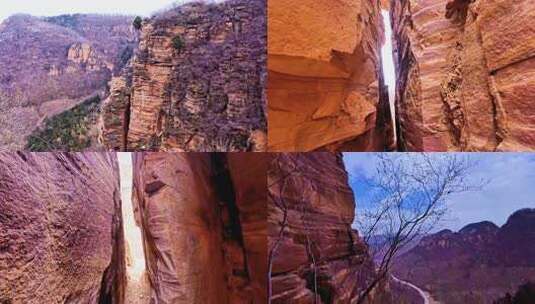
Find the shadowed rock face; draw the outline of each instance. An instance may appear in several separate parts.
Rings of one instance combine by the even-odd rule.
[[[393,144],[392,126],[387,93],[382,78],[380,48],[385,36],[378,1],[363,1],[345,0],[341,1],[313,0],[300,1],[284,0],[269,0],[268,5],[268,49],[269,151],[307,151],[319,149],[349,151],[383,151]]]
[[[266,184],[267,154],[261,154],[157,153],[135,153],[134,158],[134,202],[137,221],[142,229],[148,274],[152,290],[152,301],[158,303],[266,303]]]
[[[397,276],[431,292],[436,299],[445,303],[491,303],[507,292],[512,293],[522,284],[535,278],[535,261],[533,257],[535,253],[535,209],[523,209],[514,213],[501,228],[490,222],[483,222],[471,224],[466,226],[458,232],[445,230],[423,238],[417,246],[400,256],[399,260],[395,267],[394,271]]]
[[[0,27],[0,97],[0,129],[0,146],[13,144],[12,150],[21,149],[24,144],[24,138],[43,122],[45,117],[53,116],[71,108],[91,95],[103,92],[114,70],[119,70],[125,60],[124,56],[131,52],[135,37],[130,25],[132,18],[125,16],[65,15],[43,18],[26,15],[15,15],[3,21]]]
[[[396,102],[399,146],[403,151],[531,151],[535,149],[535,125],[534,112],[531,102],[535,97],[534,85],[535,81],[535,39],[528,25],[535,23],[533,0],[514,1],[504,0],[397,0],[391,2],[391,16],[393,20],[395,58],[398,77]]]
[[[324,152],[311,152],[304,154],[276,154],[270,164],[268,178],[268,237],[270,254],[268,258],[271,264],[272,303],[315,303],[314,290],[320,303],[353,303],[374,276],[374,265],[368,254],[368,249],[351,225],[354,219],[355,205],[353,193],[349,186],[341,155]],[[374,301],[386,293],[375,291]]]
[[[118,165],[114,155],[102,153],[18,153],[0,153],[0,303],[122,303],[125,278],[124,249],[119,188]]]
[[[160,14],[143,23],[139,47],[130,67],[132,71],[120,76],[123,80],[112,82],[112,95],[105,108],[104,140],[109,148],[120,149],[190,151],[228,151],[265,150],[266,130],[264,84],[266,76],[266,15],[265,0],[230,0],[217,4],[190,3]]]

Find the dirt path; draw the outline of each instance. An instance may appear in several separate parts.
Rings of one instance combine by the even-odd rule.
[[[130,275],[128,278],[125,295],[125,303],[132,304],[149,304],[150,300],[150,290],[148,280],[145,273],[138,278],[134,278]]]
[[[424,304],[439,304],[441,303],[435,300],[434,300],[432,296],[427,292],[421,289],[415,285],[409,282],[399,279],[393,275],[391,275],[392,279],[396,282],[403,285],[407,286],[417,291],[418,293],[422,298],[424,302]]]

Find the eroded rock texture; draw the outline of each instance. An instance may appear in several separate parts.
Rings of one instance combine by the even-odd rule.
[[[529,0],[401,0],[391,1],[391,16],[393,20],[395,57],[398,74],[396,104],[399,146],[402,150],[417,151],[525,151],[535,149],[535,111],[532,105],[535,95],[535,37],[532,26],[535,22],[534,3]]]
[[[368,249],[355,230],[351,228],[355,213],[355,205],[353,193],[348,184],[348,178],[340,155],[326,152],[311,152],[304,154],[276,154],[270,164],[268,178],[268,234],[269,254],[268,261],[271,272],[271,282],[270,286],[272,303],[355,303],[359,294],[368,286],[369,282],[374,276],[374,265],[368,253]],[[382,294],[376,291],[370,300],[377,300]],[[318,302],[314,301],[316,293]]]
[[[344,0],[340,1],[314,0],[299,1],[285,0],[269,0],[268,5],[268,49],[269,151],[307,151],[320,149],[350,151],[381,151],[390,148],[393,138],[387,92],[382,79],[380,48],[384,40],[383,27],[378,1],[366,1]]]
[[[131,150],[216,151],[240,151],[265,149],[266,133],[264,84],[265,80],[266,44],[265,0],[231,0],[217,4],[190,3],[160,14],[143,23],[139,48],[131,65],[133,72],[130,78],[132,83],[125,88],[124,82],[112,82],[112,97],[107,103],[112,109],[107,111],[112,122],[104,126],[104,139],[108,147],[114,149],[124,146]],[[130,111],[127,129],[121,122],[125,116],[125,111]],[[114,134],[126,133],[126,139]]]
[[[119,189],[118,165],[114,155],[102,153],[14,153],[0,153],[0,303],[53,303],[122,303],[125,278],[124,247]]]
[[[134,158],[134,201],[137,220],[142,230],[148,274],[152,291],[152,303],[162,304],[195,303],[266,303],[266,245],[266,186],[267,154],[160,153],[135,153]]]

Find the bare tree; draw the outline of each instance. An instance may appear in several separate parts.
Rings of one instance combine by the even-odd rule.
[[[269,202],[282,211],[282,218],[279,222],[280,228],[275,240],[269,250],[268,257],[268,303],[272,302],[272,273],[273,263],[283,238],[285,230],[289,228],[290,222],[289,210],[299,211],[301,223],[306,241],[306,251],[308,255],[313,276],[313,285],[314,303],[318,303],[320,299],[318,292],[317,258],[314,254],[313,248],[315,244],[310,231],[308,215],[309,211],[306,203],[308,194],[313,193],[317,193],[316,185],[309,179],[302,177],[303,169],[299,168],[304,164],[300,164],[298,160],[286,154],[277,154],[272,162],[268,179],[268,190]],[[291,200],[286,197],[285,193],[288,188],[301,189],[301,194],[299,198]],[[282,167],[286,167],[286,172]]]
[[[380,153],[375,155],[377,162],[375,174],[371,177],[362,177],[358,180],[367,184],[373,193],[364,213],[357,222],[365,242],[369,244],[376,239],[380,239],[379,246],[369,246],[376,263],[377,276],[364,288],[358,298],[357,303],[364,303],[370,294],[378,284],[389,277],[391,268],[397,254],[413,242],[418,237],[427,233],[434,228],[442,221],[447,213],[448,207],[447,202],[454,195],[470,191],[478,191],[485,185],[485,181],[477,181],[469,177],[477,163],[466,155],[450,153],[438,154],[411,153],[395,154],[384,154]]]

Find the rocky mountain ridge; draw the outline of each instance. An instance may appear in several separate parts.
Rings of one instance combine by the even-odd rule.
[[[84,15],[78,14],[43,18],[26,15],[14,15],[3,21],[0,31],[0,98],[0,126],[2,130],[0,137],[0,146],[9,149],[21,149],[24,145],[25,138],[47,118],[54,116],[79,104],[89,97],[98,94],[104,97],[106,85],[115,70],[120,69],[131,52],[135,43],[135,36],[131,27],[132,17],[124,16]]]
[[[491,303],[507,292],[513,293],[521,284],[535,280],[535,261],[533,257],[535,253],[535,209],[522,209],[512,214],[504,225],[499,227],[493,223],[486,221],[467,225],[458,232],[444,230],[422,238],[418,245],[399,257],[399,261],[394,270],[395,275],[430,291],[437,299],[446,303]]]
[[[140,44],[133,59],[123,73],[111,81],[111,94],[104,107],[103,141],[109,149],[120,150],[201,151],[265,151],[267,141],[265,112],[266,100],[264,92],[266,56],[266,0],[230,0],[220,3],[188,3],[157,15],[143,22],[140,31]]]

